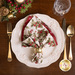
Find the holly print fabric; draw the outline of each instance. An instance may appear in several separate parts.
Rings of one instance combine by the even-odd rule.
[[[34,48],[42,48],[46,46],[49,46],[49,47],[52,46],[53,47],[53,46],[56,46],[58,44],[56,43],[56,39],[54,40],[54,39],[50,33],[48,29],[47,26],[45,27],[44,25],[45,25],[44,22],[41,21],[37,16],[35,16],[29,22],[24,29],[23,41],[22,41],[22,46],[24,46],[24,47],[34,47]],[[43,24],[44,24],[44,25]]]

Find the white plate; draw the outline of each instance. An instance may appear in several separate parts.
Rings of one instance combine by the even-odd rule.
[[[44,58],[42,63],[40,64],[36,64],[31,62],[32,52],[33,54],[33,48],[23,47],[22,48],[21,41],[21,34],[22,28],[27,17],[25,17],[25,18],[20,20],[16,25],[12,33],[11,42],[12,50],[16,56],[16,57],[20,62],[25,64],[30,67],[39,68],[41,68],[46,67],[55,62],[58,60],[63,50],[64,46],[65,39],[64,34],[64,33],[59,25],[59,23],[54,19],[46,15],[42,14],[32,14],[35,15],[41,19],[47,26],[48,24],[48,26],[55,35],[58,43],[59,44],[55,47],[51,47],[43,48],[43,58]]]

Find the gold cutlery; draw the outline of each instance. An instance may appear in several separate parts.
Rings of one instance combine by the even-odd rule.
[[[69,56],[69,60],[73,60],[72,50],[72,46],[71,39],[73,37],[74,33],[74,27],[71,25],[69,25],[67,29],[67,35],[70,39],[70,47]]]
[[[67,20],[63,19],[63,25],[62,23],[63,26],[62,27],[65,34],[65,40],[64,53],[64,59],[60,61],[59,66],[61,70],[65,72],[70,70],[72,66],[71,62],[67,59],[66,46],[66,21]]]
[[[12,60],[11,47],[10,40],[12,32],[12,24],[11,23],[7,23],[7,33],[9,37],[9,46],[8,50],[9,48],[8,53],[8,59],[7,57],[8,62],[11,62]]]

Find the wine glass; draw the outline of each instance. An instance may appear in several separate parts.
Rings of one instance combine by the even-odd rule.
[[[54,8],[54,13],[59,15],[62,16],[67,13],[68,13],[69,9],[70,11],[71,5],[71,1],[69,0],[56,0],[54,3],[54,5],[53,10]]]

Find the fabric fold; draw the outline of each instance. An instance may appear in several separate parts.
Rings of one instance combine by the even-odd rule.
[[[36,48],[34,47],[38,48],[41,47],[41,48],[45,47],[46,44],[53,47],[54,46],[58,45],[56,38],[54,34],[49,27],[36,16],[28,16],[27,20],[26,20],[24,25],[22,29],[21,40],[23,43],[21,44],[25,47],[31,47],[29,46]],[[30,45],[27,46],[27,43],[30,43],[25,41],[29,38],[31,39],[30,42],[31,44],[35,43],[36,44],[32,46]],[[25,44],[26,42],[26,46]],[[31,40],[32,40],[32,41],[31,42]]]

